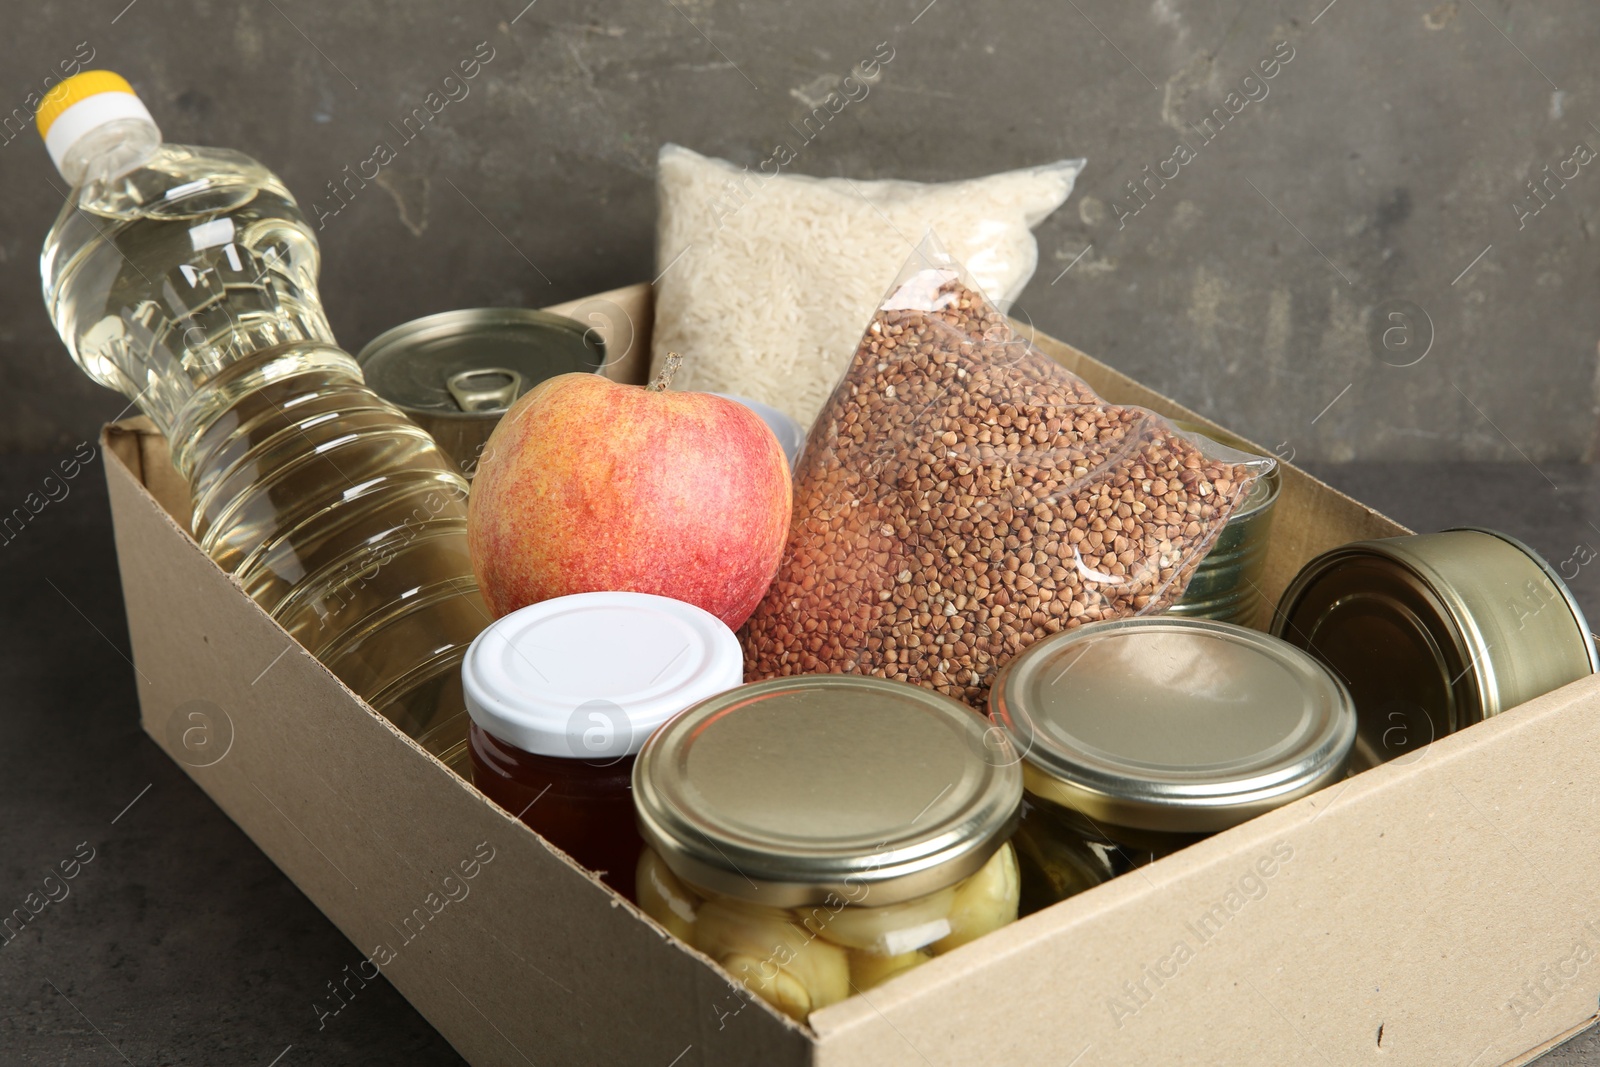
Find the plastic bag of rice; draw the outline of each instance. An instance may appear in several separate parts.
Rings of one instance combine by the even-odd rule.
[[[658,271],[652,351],[653,374],[669,351],[685,356],[675,388],[734,394],[774,406],[809,428],[852,358],[861,331],[916,242],[935,226],[949,251],[1003,311],[1029,282],[1038,261],[1032,228],[1067,200],[1085,161],[1074,159],[967,180],[933,184],[891,180],[871,181],[762,173],[667,143],[659,153]]]

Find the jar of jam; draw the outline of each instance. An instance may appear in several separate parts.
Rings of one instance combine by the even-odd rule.
[[[1022,756],[1026,800],[1015,840],[1021,866],[1024,914],[1342,779],[1356,733],[1355,707],[1345,686],[1315,659],[1284,641],[1237,625],[1209,620],[1150,616],[1094,624],[1045,638],[1017,657],[998,676],[989,696],[990,714]]]
[[[703,702],[671,721],[646,743],[634,768],[634,797],[647,848],[638,867],[638,904],[673,934],[710,956],[754,993],[797,1020],[1016,919],[1018,870],[1009,841],[1022,791],[1021,773],[1010,744],[963,704],[915,685],[868,677],[813,674],[749,684]]]
[[[632,592],[599,592],[556,598],[520,609],[495,621],[472,642],[462,666],[473,780],[478,789],[629,899],[641,849],[630,790],[634,758],[651,732],[687,706],[742,683],[742,653],[733,631],[700,607],[665,597]]]

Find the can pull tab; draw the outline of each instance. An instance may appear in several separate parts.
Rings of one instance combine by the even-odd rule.
[[[516,371],[503,368],[479,368],[456,373],[447,378],[446,387],[462,412],[481,412],[507,409],[520,394],[523,377]]]

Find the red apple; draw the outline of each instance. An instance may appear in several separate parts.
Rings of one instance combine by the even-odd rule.
[[[467,524],[472,563],[485,600],[496,617],[552,597],[591,591],[636,591],[671,597],[703,607],[735,630],[749,617],[773,580],[787,537],[791,511],[790,471],[780,442],[757,414],[737,402],[706,393],[666,391],[670,370],[647,387],[620,384],[595,374],[569,373],[544,381],[517,401],[494,430],[472,483]]]

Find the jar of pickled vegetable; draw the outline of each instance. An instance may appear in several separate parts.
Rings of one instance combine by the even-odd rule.
[[[474,784],[479,790],[631,900],[641,843],[634,814],[630,783],[634,759],[650,733],[683,708],[742,683],[742,652],[732,631],[708,611],[674,599],[632,592],[599,592],[556,598],[520,609],[495,621],[473,641],[462,664],[463,688],[471,723],[468,738]]]
[[[644,746],[634,768],[634,799],[647,848],[638,866],[638,903],[670,932],[712,957],[751,991],[797,1020],[1015,920],[1019,874],[1009,841],[1022,792],[1021,772],[1009,743],[963,704],[917,686],[864,676],[792,676],[748,685],[705,701],[665,725]]]
[[[990,714],[1023,758],[1025,813],[1016,835],[1026,913],[1308,794],[1342,778],[1357,730],[1354,706],[1344,685],[1316,660],[1283,640],[1238,625],[1201,619],[1149,616],[1094,624],[1048,637],[1019,655],[998,676],[989,696]]]

